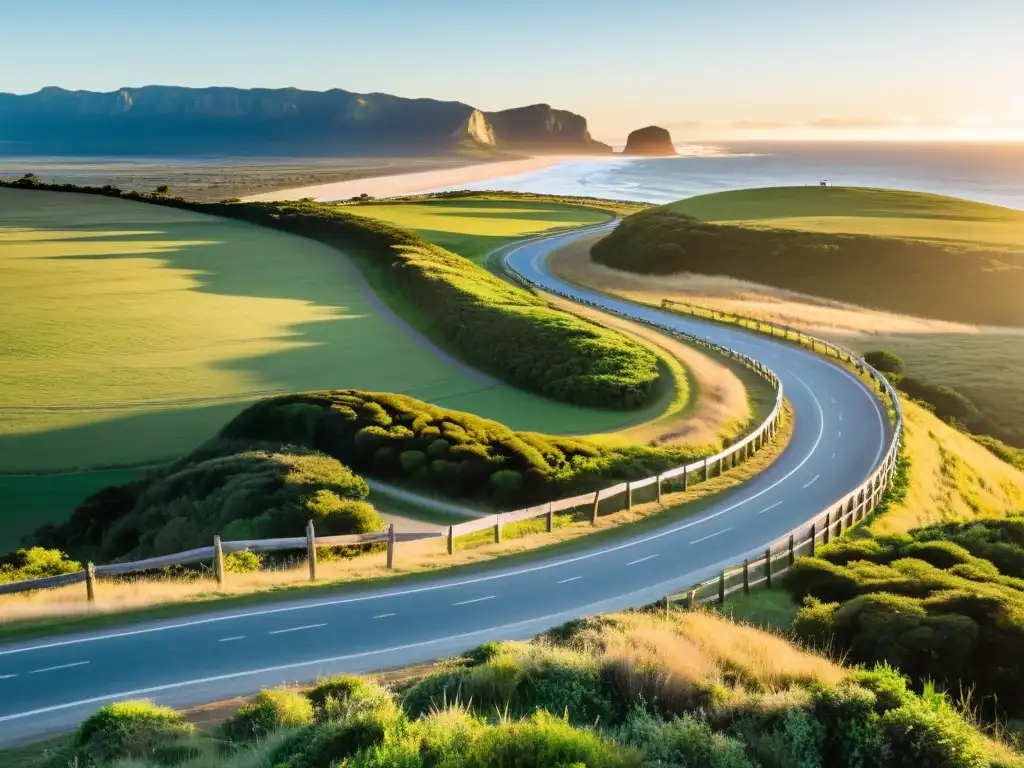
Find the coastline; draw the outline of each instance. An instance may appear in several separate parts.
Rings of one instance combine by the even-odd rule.
[[[455,186],[528,173],[560,164],[572,160],[586,159],[587,156],[544,155],[515,160],[468,164],[460,167],[388,175],[285,189],[243,197],[244,202],[288,201],[310,197],[322,202],[341,200],[364,194],[374,197],[389,197],[421,193]]]

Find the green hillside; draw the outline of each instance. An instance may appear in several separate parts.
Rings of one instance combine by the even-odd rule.
[[[877,189],[830,187],[780,187],[718,193],[691,198],[631,216],[592,250],[595,261],[619,269],[647,274],[697,273],[720,274],[870,307],[933,318],[989,325],[1024,325],[1024,215],[1022,211],[931,194]]]

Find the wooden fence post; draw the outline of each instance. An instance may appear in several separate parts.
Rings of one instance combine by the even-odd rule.
[[[316,578],[317,559],[315,533],[313,521],[309,520],[306,528],[307,548],[307,552],[310,580],[315,582]]]
[[[766,549],[765,556],[765,563],[766,585],[767,589],[772,587],[772,568],[771,549],[770,547]]]
[[[626,509],[627,511],[631,510],[632,506],[632,485],[630,481],[627,481],[626,486]]]
[[[823,544],[827,544],[829,543],[831,528],[831,515],[830,510],[826,512],[824,527],[823,528]]]
[[[215,534],[214,539],[214,571],[218,586],[222,586],[224,582],[224,562],[223,551],[220,536]]]
[[[598,510],[600,501],[599,492],[595,492],[593,507],[592,511],[591,524],[596,526],[598,519]]]
[[[494,543],[501,543],[501,518],[500,513],[496,513],[496,519],[494,531]]]
[[[816,541],[816,525],[812,521],[810,531],[810,556],[814,557],[815,553]]]
[[[85,569],[86,580],[87,600],[88,604],[93,604],[95,601],[95,575],[94,564],[91,562],[87,562]]]
[[[688,477],[689,473],[684,471],[682,474],[682,489],[685,493],[688,489]]]
[[[749,580],[749,562],[745,557],[743,564],[743,587],[744,593],[749,595],[750,591]]]
[[[792,534],[789,536],[788,547],[788,563],[791,568],[795,563],[795,546],[794,537]]]
[[[844,509],[840,507],[837,513],[836,525],[836,535],[841,536],[843,528]]]
[[[386,566],[389,570],[393,568],[394,559],[395,537],[395,533],[394,524],[390,524],[388,530],[387,549]]]
[[[725,601],[726,581],[725,569],[720,572],[719,582],[718,601],[719,606],[723,606]]]
[[[447,551],[450,556],[454,553],[454,526],[450,525],[448,529],[447,538]]]
[[[656,477],[657,499],[657,503],[660,504],[662,503],[662,478],[660,474]]]
[[[710,476],[710,472],[708,459],[705,459],[704,464],[704,481],[708,481]]]
[[[693,609],[697,604],[697,589],[693,587],[690,591],[688,595],[688,608]]]
[[[546,528],[548,533],[552,533],[554,526],[554,520],[553,503],[549,501],[546,517]]]

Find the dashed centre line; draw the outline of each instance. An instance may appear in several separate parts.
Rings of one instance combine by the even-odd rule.
[[[18,676],[16,675],[18,674],[8,674],[6,675],[0,675],[0,680],[10,679]]]
[[[381,614],[373,616],[372,618],[375,619],[380,619],[384,618],[393,617],[397,614],[394,613],[384,613],[386,614]]]
[[[719,531],[698,539],[690,542],[691,545],[700,543],[723,534],[728,532],[732,530],[731,527]]]
[[[221,643],[230,642],[240,640],[245,638],[247,636],[233,636],[219,639],[218,642]]]
[[[769,511],[782,505],[782,500],[765,508],[758,512],[759,515]]]
[[[458,602],[451,604],[454,606],[458,606],[481,602],[487,600],[494,599],[495,596],[489,596],[463,601]]]
[[[84,661],[80,662],[66,664],[29,671],[29,674],[35,674],[48,672],[66,669],[86,665],[90,663],[89,661]]]
[[[809,487],[819,479],[820,475],[819,473],[819,475],[815,475],[810,481],[806,483],[803,487],[805,489]]]
[[[653,554],[627,563],[626,565],[630,566],[644,562],[658,557],[658,554]]]
[[[557,582],[557,584],[563,584],[578,580],[582,578],[582,576],[573,576],[575,577],[568,578]]]
[[[272,631],[267,634],[271,635],[275,635],[318,628],[326,626],[326,623],[321,623],[319,624],[312,624]]]

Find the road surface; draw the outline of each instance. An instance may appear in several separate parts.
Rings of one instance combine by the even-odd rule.
[[[859,485],[881,460],[891,430],[879,401],[852,374],[806,350],[758,334],[660,312],[566,284],[547,272],[544,261],[550,251],[589,230],[526,243],[507,255],[511,266],[549,288],[689,331],[752,356],[775,370],[796,413],[791,444],[770,467],[737,489],[723,494],[700,515],[632,536],[624,529],[622,539],[561,555],[552,555],[515,569],[497,563],[494,570],[461,577],[456,573],[408,585],[312,598],[86,634],[0,647],[0,744],[32,738],[72,727],[105,703],[126,698],[148,698],[174,706],[192,705],[341,671],[364,672],[397,667],[457,653],[489,640],[527,637],[571,618],[646,604],[707,578],[805,521]]]

